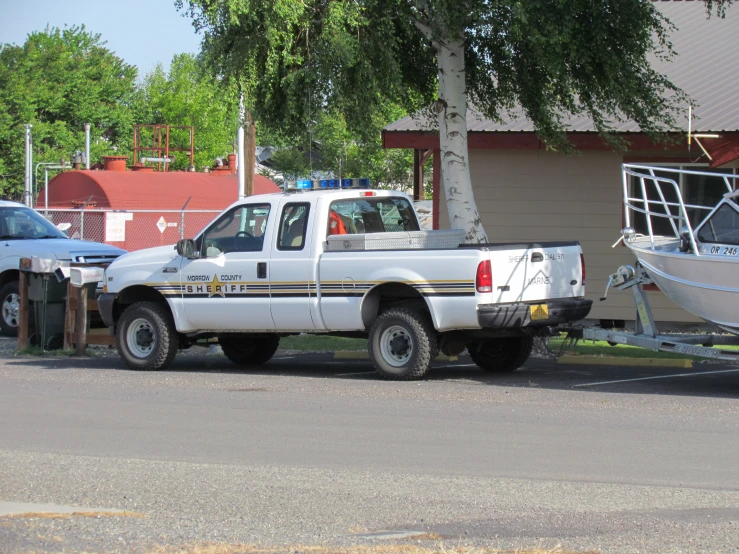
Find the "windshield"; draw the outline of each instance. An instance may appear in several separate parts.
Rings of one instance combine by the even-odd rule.
[[[19,206],[14,206],[10,207],[0,207],[0,239],[4,240],[9,239],[28,239],[51,238],[68,238],[67,235],[58,229],[50,222],[41,215],[30,208]]]

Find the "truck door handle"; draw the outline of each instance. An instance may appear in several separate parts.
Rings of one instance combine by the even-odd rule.
[[[542,262],[544,258],[543,254],[538,252],[536,252],[532,254],[531,258],[531,262],[533,263],[538,262]]]
[[[262,279],[266,279],[267,277],[267,263],[265,262],[258,262],[257,265],[257,278]]]

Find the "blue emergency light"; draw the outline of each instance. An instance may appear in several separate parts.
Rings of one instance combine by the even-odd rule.
[[[286,186],[286,190],[326,190],[335,189],[358,188],[371,188],[371,180],[368,178],[346,178],[342,179],[299,179],[295,181],[287,181]]]

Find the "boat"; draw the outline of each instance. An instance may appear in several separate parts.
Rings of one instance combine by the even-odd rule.
[[[736,180],[739,175],[632,164],[622,164],[625,227],[621,231],[623,240],[633,253],[651,281],[671,300],[689,312],[733,334],[739,334],[739,192],[736,188]],[[690,182],[699,184],[705,190],[709,182],[714,189],[713,202],[700,202],[701,194],[690,190]]]

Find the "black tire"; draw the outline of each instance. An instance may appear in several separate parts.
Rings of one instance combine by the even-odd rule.
[[[371,327],[369,334],[369,356],[379,376],[389,380],[413,380],[422,378],[428,371],[431,363],[438,353],[436,334],[432,324],[425,314],[409,308],[394,308],[380,314]]]
[[[0,330],[3,335],[14,337],[18,335],[19,297],[19,285],[18,281],[9,281],[0,288]],[[29,316],[33,310],[29,310]]]
[[[254,366],[266,363],[273,357],[279,346],[280,337],[276,335],[270,335],[266,337],[225,337],[219,338],[219,342],[226,357],[235,364],[243,366]]]
[[[117,324],[116,343],[122,359],[129,368],[136,370],[153,370],[164,369],[170,365],[177,352],[179,340],[171,314],[166,304],[157,302],[141,301],[130,305],[122,314]]]
[[[529,359],[533,346],[533,337],[525,336],[523,337],[513,337],[491,338],[468,345],[468,351],[473,361],[485,371],[494,372],[511,372],[517,370]]]

